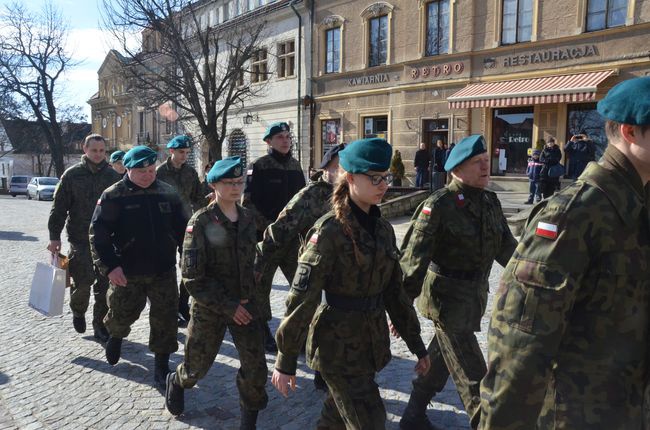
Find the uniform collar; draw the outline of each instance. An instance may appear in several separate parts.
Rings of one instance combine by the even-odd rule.
[[[179,168],[175,168],[171,160],[171,157],[172,156],[168,157],[165,163],[166,164],[168,169],[172,171],[177,171],[175,172],[182,170],[186,163],[183,163]]]
[[[377,221],[381,215],[379,208],[375,205],[370,206],[369,213],[365,212],[352,201],[352,199],[348,199],[351,208],[351,212],[354,216],[359,224],[371,235],[374,237],[375,235]]]
[[[236,223],[232,222],[222,211],[216,201],[212,201],[208,206],[211,213],[212,221],[218,224],[226,224],[237,225],[239,231],[242,231],[244,227],[249,223],[249,219],[243,211],[241,206],[237,204],[238,220]]]
[[[292,152],[291,150],[286,154],[282,154],[271,147],[269,150],[269,155],[270,155],[280,163],[284,163],[288,161],[292,156]]]
[[[126,186],[130,191],[145,190],[149,190],[154,189],[156,188],[158,183],[158,179],[154,180],[154,182],[147,188],[143,188],[137,185],[129,179],[128,175],[129,174],[125,173],[122,179],[122,180]]]
[[[100,171],[105,167],[109,164],[104,160],[100,161],[100,163],[96,164],[89,160],[87,156],[84,154],[81,158],[81,162],[83,166],[94,174]]]

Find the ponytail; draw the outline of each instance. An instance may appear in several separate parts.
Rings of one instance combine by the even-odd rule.
[[[350,238],[353,244],[355,259],[359,266],[361,263],[361,254],[358,248],[350,222],[349,216],[351,211],[350,200],[350,191],[349,184],[347,180],[347,172],[340,167],[338,176],[331,199],[332,207],[336,220],[341,224],[344,234],[349,238]]]

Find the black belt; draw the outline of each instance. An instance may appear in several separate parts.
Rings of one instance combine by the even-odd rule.
[[[428,269],[433,272],[443,276],[459,280],[472,281],[483,281],[487,279],[488,274],[482,271],[469,271],[453,270],[442,267],[431,261]]]
[[[336,294],[325,291],[323,291],[323,302],[328,305],[337,309],[345,311],[356,311],[365,312],[379,309],[383,309],[384,305],[383,298],[383,294],[379,294],[365,297],[356,297]]]

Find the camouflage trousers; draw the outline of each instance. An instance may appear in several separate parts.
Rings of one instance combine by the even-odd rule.
[[[109,310],[104,320],[105,325],[112,337],[126,338],[130,332],[131,326],[139,317],[149,298],[150,306],[149,320],[150,326],[149,349],[155,353],[172,353],[178,350],[177,338],[178,324],[177,316],[178,292],[176,281],[176,273],[175,269],[162,274],[149,276],[127,276],[127,286],[122,287],[111,284],[107,296]]]
[[[431,368],[425,376],[419,376],[413,380],[413,390],[412,394],[428,401],[432,399],[434,395],[443,389],[449,376],[451,375],[467,413],[471,420],[471,428],[477,428],[480,417],[478,413],[480,405],[480,382],[487,370],[484,358],[475,335],[473,332],[458,333],[445,331],[436,325],[435,334],[428,347],[428,352],[431,362]]]
[[[260,282],[259,291],[259,307],[263,321],[267,321],[271,320],[272,316],[270,301],[270,295],[272,288],[274,276],[279,266],[290,286],[297,268],[297,253],[286,253],[289,255],[293,255],[294,257],[288,257],[282,260],[280,264],[269,263],[265,268]]]
[[[255,319],[245,326],[237,325],[229,318],[193,301],[184,354],[184,362],[177,367],[176,374],[176,383],[185,388],[192,388],[200,379],[204,377],[212,366],[222,344],[226,329],[231,333],[236,348],[238,352],[241,366],[237,373],[236,382],[239,393],[241,406],[249,410],[262,410],[267,406],[268,398],[265,388],[268,377],[268,372],[263,344],[263,332],[260,319]]]
[[[321,411],[321,415],[317,424],[317,429],[340,430],[380,430],[385,429],[386,411],[376,383],[374,373],[358,375],[343,375],[327,373],[322,373],[322,377],[327,383],[329,391]]]
[[[93,314],[93,324],[103,323],[102,322],[108,310],[106,299],[108,287],[108,279],[102,275],[95,271],[89,244],[83,245],[70,244],[69,259],[69,271],[73,282],[70,289],[70,307],[74,316],[83,317],[89,307],[90,293],[92,287],[94,297]]]

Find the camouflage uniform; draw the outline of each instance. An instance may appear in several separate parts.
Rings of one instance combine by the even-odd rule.
[[[399,255],[392,226],[377,214],[373,235],[362,226],[355,213],[348,215],[358,254],[351,239],[344,234],[342,226],[331,212],[317,221],[309,233],[310,238],[303,248],[287,302],[287,312],[276,334],[279,351],[275,367],[284,374],[295,375],[297,357],[307,334],[307,360],[310,367],[321,372],[330,389],[317,426],[327,428],[380,429],[385,427],[385,411],[374,377],[391,359],[386,310],[410,350],[421,357],[426,355],[426,350],[419,334],[420,328],[416,313],[401,284],[402,273],[399,264]],[[327,299],[321,305],[321,293]]]
[[[121,266],[129,284],[123,287],[111,284],[108,295],[109,310],[104,321],[111,336],[115,338],[124,338],[129,334],[131,325],[137,320],[148,298],[151,304],[150,313],[150,350],[157,353],[170,353],[177,350],[177,306],[178,294],[176,284],[176,250],[182,241],[187,220],[183,214],[183,208],[177,193],[172,186],[157,180],[148,189],[143,189],[132,183],[126,175],[122,180],[107,189],[97,203],[90,227],[90,241],[95,263],[105,275]]]
[[[248,410],[257,411],[265,408],[268,400],[265,388],[267,377],[267,369],[263,346],[263,334],[256,302],[253,274],[253,264],[255,256],[256,230],[252,214],[246,208],[238,207],[239,218],[236,223],[231,222],[222,212],[217,204],[212,203],[207,207],[197,212],[188,223],[183,248],[182,272],[184,281],[193,299],[184,361],[177,367],[175,383],[185,388],[192,388],[197,381],[205,376],[213,363],[222,343],[227,328],[230,332],[239,354],[241,367],[237,375],[237,385],[242,406]],[[249,303],[244,306],[254,318],[248,325],[240,326],[232,320],[240,301],[249,298]]]
[[[418,207],[403,241],[401,265],[404,272],[404,287],[411,299],[418,297],[417,306],[421,313],[435,323],[435,335],[428,348],[431,361],[431,369],[427,375],[417,377],[413,382],[413,391],[411,395],[425,410],[427,404],[435,394],[443,389],[450,373],[455,383],[468,414],[472,415],[479,405],[479,384],[486,371],[485,362],[474,333],[480,330],[480,320],[485,310],[489,285],[488,278],[494,260],[505,266],[517,244],[510,231],[495,193],[466,186],[454,179],[449,186],[435,192]],[[472,422],[474,428],[478,422]]]
[[[600,164],[591,163],[575,183],[537,206],[531,214],[523,237],[504,273],[496,298],[488,336],[489,369],[481,385],[481,429],[583,429],[632,430],[641,428],[643,393],[648,373],[648,340],[650,333],[650,216],[642,182],[629,160],[613,146],[609,145]]]
[[[89,303],[90,291],[92,285],[94,295],[93,320],[94,325],[101,324],[107,311],[106,294],[108,287],[108,280],[95,272],[89,245],[88,229],[97,200],[105,189],[112,185],[120,179],[120,175],[111,168],[105,160],[98,164],[93,163],[84,155],[79,163],[67,169],[62,176],[56,190],[48,224],[50,239],[60,241],[63,228],[67,220],[67,231],[70,248],[69,256],[70,260],[69,266],[70,274],[74,282],[70,291],[70,306],[74,316],[81,317],[86,313]]]
[[[255,272],[263,274],[260,284],[263,301],[260,306],[263,316],[267,320],[271,319],[270,296],[274,272],[278,265],[285,263],[288,268],[287,279],[293,279],[297,265],[298,254],[301,242],[309,230],[317,220],[330,210],[330,200],[333,190],[333,185],[323,179],[319,179],[305,187],[296,194],[278,216],[276,221],[266,228],[263,241],[258,244],[255,265]],[[273,267],[273,271],[268,270],[267,266]]]
[[[166,161],[157,167],[156,172],[156,178],[174,187],[177,191],[181,199],[183,206],[184,214],[188,220],[193,213],[206,205],[207,201],[203,192],[203,187],[195,169],[186,163],[185,163],[178,169],[174,167],[171,162],[171,156]]]

